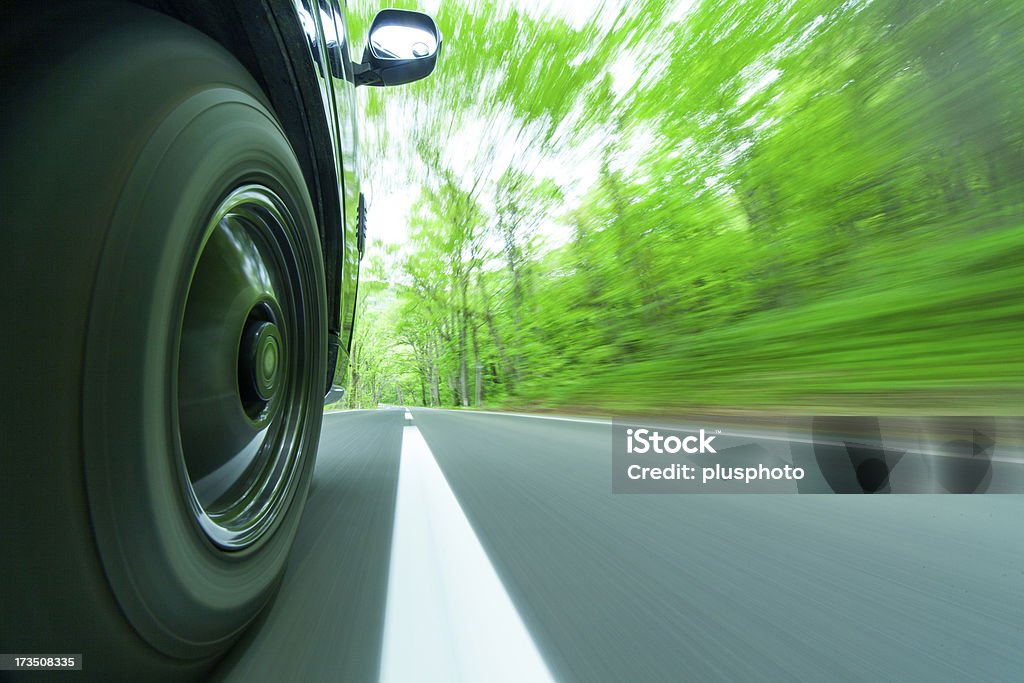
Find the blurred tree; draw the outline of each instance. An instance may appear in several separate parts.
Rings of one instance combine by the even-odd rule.
[[[435,76],[407,88],[367,92],[367,150],[405,160],[406,178],[392,177],[370,164],[371,186],[408,186],[416,197],[403,256],[389,255],[393,270],[364,301],[353,362],[352,401],[379,394],[432,405],[508,405],[647,410],[682,406],[1019,413],[1024,397],[1024,301],[1024,97],[1024,5],[1010,0],[849,0],[783,0],[604,3],[582,22],[490,0],[445,2],[437,18],[446,42]],[[352,27],[367,26],[373,6],[361,2]],[[556,223],[572,235],[566,241],[549,238]]]

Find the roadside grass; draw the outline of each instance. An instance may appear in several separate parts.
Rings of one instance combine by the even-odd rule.
[[[600,412],[667,412],[681,408],[770,410],[808,413],[1021,415],[1024,407],[1024,227],[969,236],[901,254],[869,254],[848,267],[854,287],[801,306],[755,313],[735,323],[694,334],[676,334],[642,356],[578,374],[575,379],[524,389],[525,400],[504,401],[504,407],[547,409],[570,406]]]

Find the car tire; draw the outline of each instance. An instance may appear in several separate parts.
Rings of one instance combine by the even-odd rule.
[[[82,653],[85,676],[100,680],[179,680],[203,675],[266,605],[282,576],[306,498],[320,432],[327,330],[324,266],[314,212],[301,168],[266,98],[242,65],[208,37],[166,16],[135,6],[71,4],[36,24],[72,39],[60,43],[21,39],[16,72],[5,70],[0,169],[6,314],[3,357],[2,558],[3,613],[0,652]]]

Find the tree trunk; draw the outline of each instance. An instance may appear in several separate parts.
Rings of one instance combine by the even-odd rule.
[[[461,323],[459,327],[459,352],[460,372],[459,376],[460,404],[464,407],[468,407],[469,403],[468,380],[468,368],[467,329],[468,325],[467,284],[464,277],[460,283],[462,308],[461,313]]]
[[[439,388],[439,372],[436,363],[432,358],[429,362],[431,402],[431,407],[440,407]]]
[[[483,314],[489,333],[493,340],[501,362],[501,369],[504,381],[509,385],[509,390],[513,389],[517,379],[516,370],[508,356],[501,337],[497,329],[492,315],[489,296],[480,273],[477,273],[477,283],[483,303]]]
[[[482,406],[482,364],[480,358],[477,329],[477,325],[473,324],[470,329],[475,368],[475,380],[474,405],[478,407]]]
[[[359,365],[361,345],[353,343],[352,347],[352,359],[350,363],[351,373],[351,379],[348,393],[347,394],[347,402],[350,407],[358,408],[358,398],[360,378]]]

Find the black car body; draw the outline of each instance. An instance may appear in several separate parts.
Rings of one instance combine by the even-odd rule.
[[[6,316],[0,371],[6,382],[1,405],[0,534],[8,550],[0,554],[0,652],[30,654],[61,652],[85,656],[75,677],[92,680],[182,680],[204,676],[269,602],[280,582],[308,493],[319,440],[324,395],[346,373],[366,231],[355,93],[357,85],[395,85],[423,78],[433,70],[442,41],[433,19],[418,13],[384,9],[373,22],[362,58],[354,59],[344,5],[326,0],[141,0],[137,2],[67,2],[9,2],[0,34],[0,193],[2,280]]]

